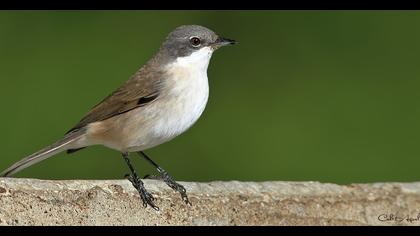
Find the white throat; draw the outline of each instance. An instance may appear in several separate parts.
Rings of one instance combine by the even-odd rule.
[[[182,67],[188,67],[192,69],[197,70],[203,71],[207,74],[207,70],[211,56],[212,56],[213,51],[214,50],[209,47],[205,47],[185,57],[181,57],[177,58],[173,65],[176,65]]]

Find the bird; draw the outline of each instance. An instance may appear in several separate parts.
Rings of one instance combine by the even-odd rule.
[[[62,152],[72,153],[93,145],[101,145],[120,152],[131,173],[125,176],[138,191],[144,207],[149,206],[158,211],[159,207],[154,203],[155,199],[147,190],[130,161],[129,153],[137,153],[155,167],[163,181],[171,188],[180,193],[183,201],[191,206],[185,187],[176,182],[168,172],[150,158],[144,151],[169,141],[187,130],[196,122],[203,112],[208,101],[209,89],[207,71],[213,52],[223,46],[237,43],[237,41],[220,36],[208,28],[198,25],[181,25],[169,33],[156,54],[152,57],[124,83],[87,112],[85,116],[60,139],[54,143],[18,161],[2,172],[0,176],[8,177],[30,166]]]

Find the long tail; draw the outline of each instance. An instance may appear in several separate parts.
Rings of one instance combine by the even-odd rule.
[[[30,166],[46,159],[56,154],[71,148],[74,148],[74,142],[81,138],[84,133],[83,129],[67,134],[63,139],[62,139],[47,147],[29,156],[28,156],[17,162],[2,172],[0,175],[5,177],[16,173]]]

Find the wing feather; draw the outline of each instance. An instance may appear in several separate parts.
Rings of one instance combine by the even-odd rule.
[[[140,107],[145,106],[158,98],[161,85],[161,81],[160,79],[163,75],[162,70],[150,70],[146,65],[135,74],[120,87],[90,110],[73,128],[68,131],[68,133],[86,126],[91,123],[104,120],[121,114]]]

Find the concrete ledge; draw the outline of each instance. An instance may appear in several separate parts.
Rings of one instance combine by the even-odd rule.
[[[156,203],[161,208],[159,212],[143,207],[136,191],[127,180],[75,180],[55,181],[31,179],[0,178],[0,225],[420,225],[420,183],[391,183],[355,184],[344,186],[314,182],[239,182],[235,181],[225,182],[196,183],[180,182],[186,187],[192,206],[185,205],[179,195],[160,181],[152,180],[145,180],[145,186],[156,198]]]

